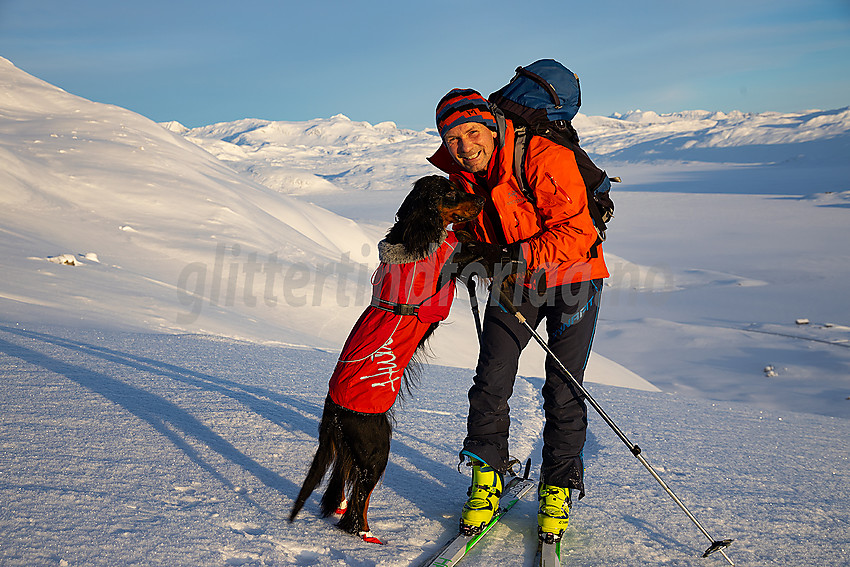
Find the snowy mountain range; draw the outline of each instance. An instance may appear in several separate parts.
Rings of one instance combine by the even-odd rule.
[[[463,434],[465,394],[478,351],[468,300],[461,294],[432,344],[434,355],[421,386],[401,410],[390,469],[373,502],[375,528],[390,537],[386,549],[366,549],[308,511],[291,527],[283,521],[311,454],[328,375],[344,338],[367,302],[377,245],[414,179],[435,172],[425,160],[440,144],[436,133],[353,121],[342,115],[299,122],[248,119],[188,129],[175,122],[160,124],[122,108],[85,100],[33,77],[0,57],[0,412],[4,419],[0,460],[0,563],[7,565],[404,565],[423,560],[452,529],[466,479],[453,471],[456,448]],[[848,227],[850,194],[850,108],[754,114],[690,111],[666,115],[637,111],[609,117],[577,116],[575,124],[589,153],[611,174],[622,177],[605,252],[610,271],[587,380],[630,433],[634,433],[715,529],[739,540],[729,552],[743,564],[847,565],[850,560],[847,491],[850,487],[850,325]],[[707,565],[693,554],[702,545],[594,416],[586,455],[591,492],[577,509],[568,554],[575,565]],[[519,457],[540,455],[542,353],[532,346],[524,353],[513,404],[512,449]],[[534,504],[526,501],[468,564],[522,564],[522,553],[507,561],[505,550],[532,547]]]
[[[165,123],[165,127],[184,136],[220,159],[264,184],[285,193],[301,195],[351,189],[381,190],[396,187],[399,178],[409,181],[432,171],[425,159],[439,143],[436,130],[415,131],[400,129],[389,121],[376,125],[351,121],[342,114],[328,119],[293,123],[262,120],[244,120],[189,129],[176,122]],[[574,123],[582,138],[585,149],[599,160],[636,162],[693,162],[772,165],[794,161],[800,166],[837,166],[846,162],[850,145],[850,111],[849,107],[840,110],[753,114],[692,111],[660,115],[654,112],[634,111],[610,117],[578,115]],[[317,167],[315,175],[307,175]]]

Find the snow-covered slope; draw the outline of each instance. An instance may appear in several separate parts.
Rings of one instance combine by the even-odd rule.
[[[412,398],[399,409],[387,474],[370,501],[370,525],[388,545],[365,544],[318,515],[318,494],[311,497],[293,525],[286,518],[313,454],[326,381],[336,359],[333,353],[191,336],[138,334],[39,326],[0,325],[0,413],[3,417],[0,458],[0,563],[9,567],[55,566],[104,567],[131,565],[172,567],[243,566],[408,566],[422,563],[454,530],[469,480],[454,468],[465,428],[467,370],[432,366]],[[735,538],[727,553],[741,566],[845,567],[849,559],[850,424],[844,419],[785,411],[758,410],[748,403],[722,402],[594,385],[595,397],[715,538]],[[701,558],[708,543],[598,417],[591,413],[585,456],[588,496],[575,504],[563,546],[566,565],[593,567],[663,565],[681,567],[719,567],[727,564],[719,555]],[[529,566],[536,536],[536,500],[528,496],[462,563],[469,566]],[[512,454],[539,462],[542,418],[541,379],[519,377],[512,400]]]
[[[172,132],[183,130],[175,122],[161,126],[127,110],[81,99],[24,73],[5,60],[0,60],[0,76],[4,85],[0,102],[0,153],[7,165],[0,173],[0,224],[5,232],[0,249],[6,279],[0,293],[6,316],[21,321],[44,321],[138,329],[209,333],[264,342],[311,345],[337,350],[368,300],[370,276],[376,262],[376,245],[411,183],[396,181],[376,223],[361,225],[239,174],[222,161]],[[390,155],[402,154],[411,164],[433,136],[415,132],[401,133],[389,123],[374,127],[337,117],[290,125],[251,120],[211,129],[238,138],[262,135],[294,136],[292,167],[300,179],[320,179],[308,171],[311,163],[324,164],[332,153],[338,162],[357,160],[343,149],[349,144],[363,152],[376,145],[381,149],[371,159],[383,165],[362,168],[359,179],[378,179],[377,168],[388,176],[405,177]],[[474,366],[475,335],[468,315],[459,326],[447,326],[434,350],[447,355],[444,363]],[[598,381],[651,389],[650,383],[610,362],[601,360]]]
[[[4,313],[24,319],[44,318],[166,330],[184,330],[189,322],[201,331],[299,343],[323,311],[300,318],[300,311],[275,316],[267,312],[281,301],[286,276],[302,284],[293,301],[314,302],[315,292],[302,281],[322,265],[336,265],[343,257],[352,262],[374,262],[375,237],[350,220],[276,192],[237,173],[206,152],[146,118],[120,108],[91,102],[69,94],[24,73],[0,58],[0,191],[2,239]],[[49,262],[65,254],[75,258],[74,268]],[[332,278],[352,278],[351,290],[364,278],[357,273]],[[246,283],[245,270],[254,270],[253,285]],[[265,311],[262,324],[257,325],[257,311]]]

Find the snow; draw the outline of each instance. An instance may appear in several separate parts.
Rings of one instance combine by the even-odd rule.
[[[465,431],[466,395],[477,352],[468,299],[461,294],[432,344],[433,357],[413,395],[400,406],[388,472],[372,499],[370,521],[387,546],[368,546],[318,517],[315,494],[292,525],[285,520],[314,450],[321,407],[338,350],[365,305],[378,242],[414,179],[434,171],[425,160],[439,142],[435,132],[402,130],[390,122],[373,125],[339,115],[296,123],[249,119],[191,129],[174,122],[161,125],[121,108],[84,100],[28,75],[0,57],[0,420],[0,565],[407,565],[425,560],[454,529],[469,478],[456,472],[456,455]],[[636,111],[608,117],[579,116],[575,122],[585,146],[608,172],[625,180],[615,187],[616,214],[604,249],[611,269],[587,378],[588,389],[714,536],[736,538],[728,554],[740,565],[844,566],[850,563],[850,426],[850,305],[847,301],[850,108],[754,114],[690,111],[665,115]],[[586,457],[588,496],[576,505],[566,540],[565,565],[722,565],[723,557],[699,558],[708,543],[597,415],[591,413]],[[525,352],[512,401],[512,454],[540,463],[542,353],[533,343]],[[524,565],[533,553],[536,504],[529,497],[464,562],[468,565]]]

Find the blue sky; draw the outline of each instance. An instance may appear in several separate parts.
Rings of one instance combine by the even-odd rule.
[[[128,108],[157,121],[177,120],[191,127],[244,118],[304,120],[342,113],[353,119],[375,123],[390,120],[415,130],[433,126],[434,104],[451,87],[472,87],[487,95],[512,78],[514,68],[541,58],[556,58],[580,76],[583,92],[583,113],[596,116],[637,109],[665,112],[694,109],[753,112],[840,108],[850,105],[850,0],[716,0],[709,2],[674,0],[568,2],[524,0],[479,2],[398,0],[363,2],[242,0],[238,1],[0,0],[0,54],[31,74],[83,97]]]

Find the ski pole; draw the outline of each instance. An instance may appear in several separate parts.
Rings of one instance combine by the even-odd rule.
[[[610,427],[673,500],[711,543],[710,547],[704,552],[703,557],[707,557],[712,554],[719,551],[730,565],[734,565],[734,563],[723,550],[732,543],[733,539],[715,540],[680,499],[676,495],[644,457],[640,448],[631,442],[625,434],[614,422],[584,387],[569,371],[544,340],[531,326],[514,305],[503,289],[500,289],[500,304],[524,326],[564,373],[586,401],[593,407],[606,423]]]

